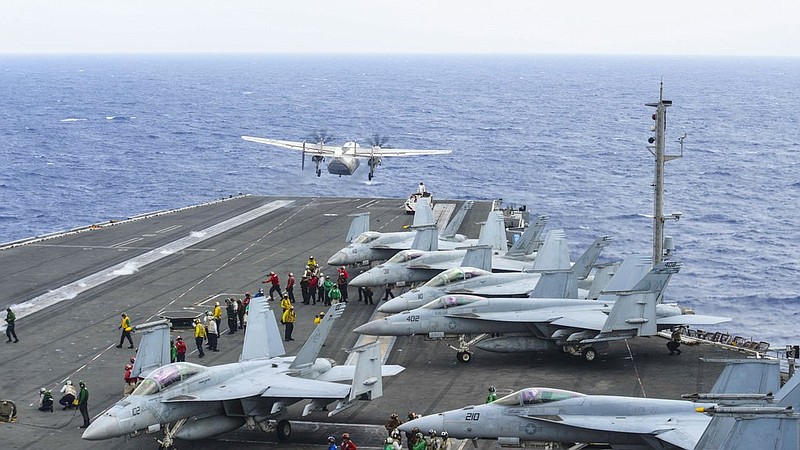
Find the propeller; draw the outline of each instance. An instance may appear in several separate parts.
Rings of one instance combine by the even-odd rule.
[[[368,138],[367,141],[372,147],[379,147],[383,148],[384,147],[388,148],[387,145],[389,141],[389,136],[382,135],[375,133]]]
[[[333,135],[326,130],[317,131],[310,134],[307,139],[303,141],[303,147],[301,165],[301,170],[304,170],[305,161],[307,152],[314,152],[313,147],[307,146],[307,142],[313,142],[317,147],[317,154],[321,148],[321,146],[325,144],[329,141],[333,139]],[[317,168],[317,172],[319,172],[319,162],[315,161]]]
[[[372,180],[374,176],[374,172],[376,167],[381,164],[381,157],[374,154],[376,149],[386,148],[389,140],[388,136],[382,135],[375,133],[366,140],[371,145],[370,156],[368,163],[370,170],[368,176],[368,180]]]

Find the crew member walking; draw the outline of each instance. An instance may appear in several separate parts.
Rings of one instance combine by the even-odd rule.
[[[122,332],[119,345],[115,346],[118,348],[122,348],[123,343],[126,338],[129,343],[129,348],[134,348],[131,336],[132,329],[130,319],[125,313],[121,313],[121,324],[118,328],[122,330]]]
[[[7,342],[12,342],[12,335],[14,339],[13,342],[15,343],[19,342],[19,341],[15,332],[15,323],[16,317],[14,313],[10,307],[7,308],[7,314],[5,320],[7,323],[6,333],[7,337]]]

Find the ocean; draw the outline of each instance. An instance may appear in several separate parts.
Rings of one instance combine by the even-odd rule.
[[[733,317],[717,329],[780,346],[800,343],[794,320],[798,320],[800,256],[798,197],[800,185],[800,58],[759,58],[558,56],[132,55],[7,56],[0,56],[0,242],[246,193],[268,195],[404,197],[423,181],[436,198],[501,199],[551,217],[547,229],[564,228],[575,258],[599,235],[615,237],[600,259],[604,261],[651,252],[653,157],[645,147],[651,132],[653,109],[644,105],[658,100],[660,82],[673,106],[668,108],[667,153],[680,154],[679,137],[686,134],[683,158],[666,163],[665,213],[682,212],[680,221],[667,221],[666,234],[674,239],[682,271],[671,280],[666,297],[701,313]],[[453,149],[450,156],[386,159],[369,182],[365,163],[353,177],[314,176],[310,157],[303,172],[299,154],[243,141],[241,134],[299,141],[323,133],[336,143],[379,136],[394,147]]]

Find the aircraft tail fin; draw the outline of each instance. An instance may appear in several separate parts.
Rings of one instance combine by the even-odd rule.
[[[452,237],[456,235],[464,220],[468,211],[471,209],[474,204],[474,200],[469,200],[464,202],[462,206],[456,214],[442,231],[441,235],[447,238]]]
[[[412,226],[418,226],[435,224],[436,222],[433,215],[432,206],[430,202],[430,197],[425,197],[423,196],[418,198],[415,208],[415,211]]]
[[[569,269],[570,265],[569,250],[565,232],[560,229],[552,230],[548,233],[542,246],[539,250],[533,264],[533,271],[549,270]]]
[[[741,359],[737,360],[729,360],[711,390],[710,394],[765,394],[778,392],[780,385],[780,366],[778,360],[758,359]]]
[[[155,369],[171,362],[170,345],[170,322],[165,319],[138,325],[133,329],[142,336],[136,355],[131,374],[132,377],[145,376]]]
[[[656,334],[657,330],[656,304],[657,300],[663,293],[672,275],[680,271],[680,264],[672,261],[660,263],[655,267],[637,283],[631,291],[619,291],[613,292],[617,298],[601,330],[601,334],[619,331],[628,331],[635,330],[637,336],[648,336]]]
[[[494,250],[505,252],[508,250],[505,232],[505,222],[501,211],[490,211],[487,220],[481,230],[478,242],[479,245],[491,245]]]
[[[578,280],[587,277],[593,265],[603,248],[607,246],[612,239],[608,236],[597,238],[572,267],[564,268],[556,267],[550,270],[540,271],[541,275],[534,288],[528,295],[532,298],[578,298]],[[562,230],[556,230],[562,233],[556,233],[557,238],[551,240],[550,236],[553,232],[549,233],[548,240],[556,243],[545,244],[537,257],[538,262],[541,255],[545,261],[551,256],[547,253],[554,251],[563,254],[566,244]],[[564,265],[561,261],[556,260],[547,262],[553,266]],[[568,258],[565,265],[569,265]]]
[[[350,243],[361,234],[365,232],[369,231],[370,221],[370,212],[365,212],[351,215],[353,218],[351,222],[350,227],[346,236],[346,242]]]
[[[416,234],[412,243],[411,248],[412,249],[424,251],[438,251],[438,231],[436,226],[431,224],[426,225],[416,226],[411,227],[416,229]]]
[[[617,298],[612,294],[607,294],[603,292],[624,291],[630,290],[652,269],[652,256],[638,255],[626,257],[619,266],[616,271],[606,285],[598,292],[597,299],[600,301],[609,301]]]
[[[541,214],[534,223],[528,226],[517,241],[510,248],[506,255],[517,257],[531,254],[538,249],[541,243],[540,238],[544,227],[549,219],[549,217]]]
[[[572,267],[575,273],[576,279],[583,279],[587,278],[598,257],[604,248],[609,245],[612,239],[611,236],[604,236],[595,240],[587,249],[584,253],[575,263]]]
[[[534,288],[528,295],[531,298],[553,298],[574,299],[578,299],[578,291],[577,280],[572,269],[562,269],[558,270],[540,271],[541,275]]]
[[[347,303],[338,303],[330,307],[322,321],[316,327],[306,342],[297,354],[289,368],[296,369],[311,365],[315,362],[324,343],[333,327],[333,323],[342,315]]]
[[[490,271],[492,270],[492,248],[488,245],[481,245],[477,246],[468,247],[466,254],[461,264],[462,267],[472,267]]]
[[[252,298],[248,307],[249,308],[247,324],[242,351],[239,361],[245,361],[257,359],[268,359],[277,356],[281,356],[285,354],[285,350],[280,331],[278,328],[277,321],[267,302],[266,297],[262,296]]]
[[[775,396],[779,406],[791,407],[796,410],[800,409],[800,376],[796,372],[784,385],[777,393]]]
[[[597,299],[601,291],[606,288],[610,281],[618,270],[621,264],[620,262],[614,262],[605,264],[599,266],[595,266],[595,271],[587,298],[590,299]]]

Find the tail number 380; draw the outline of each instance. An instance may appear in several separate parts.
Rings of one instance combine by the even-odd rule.
[[[478,421],[480,416],[480,413],[476,412],[469,412],[471,413],[466,413],[465,420],[468,421]]]

